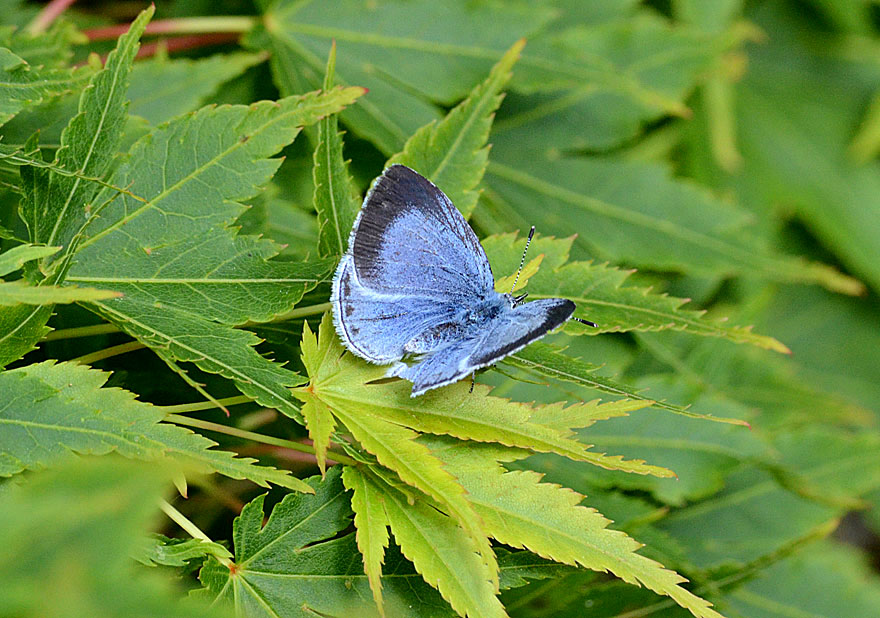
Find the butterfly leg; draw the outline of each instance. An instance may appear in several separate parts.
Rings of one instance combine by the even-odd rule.
[[[471,372],[471,383],[469,391],[469,394],[472,394],[474,390],[475,384],[475,372]]]

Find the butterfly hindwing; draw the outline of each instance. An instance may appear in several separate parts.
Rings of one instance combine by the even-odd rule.
[[[449,320],[456,310],[454,305],[423,296],[413,296],[383,293],[362,285],[357,276],[351,255],[342,257],[334,282],[332,298],[334,320],[338,334],[349,350],[368,361],[381,364],[395,361],[403,357],[405,344],[434,325]]]

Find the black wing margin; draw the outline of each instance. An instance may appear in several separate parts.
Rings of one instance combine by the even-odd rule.
[[[418,173],[403,165],[391,165],[376,181],[366,198],[350,241],[350,249],[359,280],[367,287],[387,293],[398,293],[453,300],[459,297],[477,299],[492,289],[494,282],[489,264],[482,246],[467,222],[442,191]]]

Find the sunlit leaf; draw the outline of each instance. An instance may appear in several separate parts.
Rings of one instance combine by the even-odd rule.
[[[330,114],[318,122],[317,143],[314,153],[314,162],[313,173],[315,189],[314,206],[317,213],[319,226],[318,251],[321,256],[341,256],[348,248],[348,238],[360,207],[359,196],[348,171],[348,167],[343,155],[343,143],[336,115]],[[336,50],[335,42],[331,49],[323,85],[323,90],[328,91],[333,87],[335,75]]]
[[[683,309],[686,300],[652,292],[649,288],[626,286],[625,281],[633,272],[590,262],[565,262],[572,240],[542,239],[538,238],[530,249],[538,252],[551,251],[555,259],[545,259],[539,271],[530,278],[527,290],[530,298],[544,298],[561,297],[574,301],[579,307],[575,314],[598,324],[597,329],[574,325],[578,332],[594,333],[628,331],[680,330],[699,335],[724,338],[740,343],[747,343],[780,352],[787,352],[785,345],[771,337],[755,334],[747,327],[728,326],[718,321],[702,317],[705,312]],[[490,260],[500,273],[515,270],[525,239],[517,241],[515,235],[501,235],[488,238],[483,243]]]
[[[448,114],[442,121],[429,124],[418,130],[406,143],[402,151],[391,158],[387,164],[403,164],[415,170],[436,184],[466,217],[473,211],[479,196],[478,186],[488,163],[489,148],[486,144],[494,115],[502,99],[501,90],[510,78],[513,65],[517,61],[525,43],[522,39],[512,47],[492,70],[488,78],[470,93],[468,97]]]
[[[595,510],[578,505],[584,497],[576,492],[554,485],[540,483],[541,475],[528,471],[507,472],[491,458],[506,459],[506,453],[487,445],[478,449],[437,439],[432,442],[433,448],[465,486],[489,533],[498,540],[513,547],[524,547],[537,554],[567,564],[577,564],[602,572],[608,571],[627,582],[642,585],[673,598],[696,616],[719,618],[719,614],[710,608],[710,604],[680,586],[686,580],[658,563],[635,553],[640,544],[621,532],[607,528],[609,521]]]
[[[343,351],[329,318],[325,315],[317,345],[310,343],[303,345],[304,364],[309,368],[310,384],[295,389],[294,394],[305,402],[314,400],[322,402],[346,425],[356,438],[368,441],[365,447],[376,455],[381,463],[401,474],[402,478],[431,495],[431,489],[416,480],[432,466],[442,478],[447,475],[422,445],[411,442],[418,432],[449,435],[462,439],[490,442],[542,452],[551,452],[610,469],[665,477],[672,476],[670,470],[647,464],[642,460],[630,460],[589,450],[589,446],[569,437],[568,427],[541,424],[548,418],[579,418],[589,423],[593,412],[600,417],[618,414],[597,410],[592,403],[576,403],[566,410],[561,403],[544,409],[490,396],[484,386],[470,395],[468,385],[461,383],[432,391],[416,398],[411,397],[411,385],[401,380],[383,383],[369,383],[383,377],[388,369],[367,363]],[[425,459],[424,470],[413,469],[406,477],[393,461],[405,456],[411,458],[406,465],[415,466],[420,457]],[[322,355],[316,358],[311,350],[322,350]],[[304,339],[309,340],[314,336],[307,330]],[[382,449],[381,455],[373,449]]]

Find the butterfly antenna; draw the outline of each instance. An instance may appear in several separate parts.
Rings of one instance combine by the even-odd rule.
[[[580,323],[593,327],[597,327],[599,326],[595,323],[590,321],[575,317],[572,317],[571,319]]]
[[[520,265],[515,277],[510,293],[512,294],[516,287],[521,273],[524,267],[526,255],[531,241],[534,235],[536,227],[532,226],[530,230],[524,250],[522,256]]]

